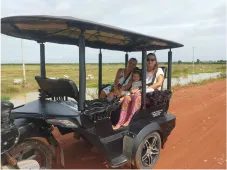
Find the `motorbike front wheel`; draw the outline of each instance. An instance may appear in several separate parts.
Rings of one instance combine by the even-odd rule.
[[[44,143],[38,140],[34,139],[28,139],[30,140],[21,141],[23,142],[19,143],[9,151],[7,152],[12,155],[12,157],[16,159],[17,161],[28,160],[35,160],[38,162],[41,169],[51,169],[52,165],[52,160],[53,162],[51,151],[49,147]]]

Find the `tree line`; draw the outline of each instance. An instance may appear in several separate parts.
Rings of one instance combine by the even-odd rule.
[[[201,63],[206,64],[207,63],[211,64],[215,64],[226,63],[226,60],[222,60],[212,61],[211,60],[207,61],[202,61],[199,59],[198,59],[193,63],[198,64],[203,64]],[[191,64],[194,62],[184,62],[180,60],[179,59],[177,63],[180,64]],[[174,61],[173,63],[175,63]]]

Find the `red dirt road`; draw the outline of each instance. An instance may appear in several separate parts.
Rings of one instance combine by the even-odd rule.
[[[165,148],[161,150],[161,153],[158,161],[154,168],[157,169],[213,169],[226,169],[226,80],[219,80],[205,85],[181,88],[182,89],[175,90],[171,102],[169,112],[177,116],[176,126],[165,145]],[[75,169],[79,168],[88,169],[106,168],[103,157],[96,153],[90,152],[83,141],[78,141],[72,138],[72,134],[60,138],[64,141],[65,164],[67,169]],[[56,166],[55,166],[52,168],[61,168]]]

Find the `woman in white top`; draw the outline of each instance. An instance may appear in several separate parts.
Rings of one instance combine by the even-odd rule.
[[[115,78],[114,84],[106,87],[101,91],[100,98],[111,97],[116,96],[120,96],[124,94],[124,91],[128,91],[132,84],[132,71],[136,68],[137,62],[136,58],[131,58],[128,62],[126,69],[121,68],[119,69],[118,70],[116,75]]]
[[[146,80],[146,84],[148,85],[146,89],[146,91],[147,93],[153,91],[154,91],[154,89],[162,90],[161,89],[161,87],[164,80],[164,73],[162,69],[158,67],[158,64],[156,56],[154,53],[149,53],[147,56],[147,65]],[[151,84],[154,76],[155,76],[153,84]]]
[[[149,53],[147,56],[147,63],[146,82],[147,86],[146,91],[147,93],[156,90],[154,89],[160,90],[164,80],[164,73],[161,68],[158,67],[158,64],[156,56],[154,53]],[[141,105],[141,97],[140,93],[136,93],[132,98],[129,96],[125,96],[123,101],[119,120],[116,126],[112,126],[114,130],[118,129],[122,126],[128,126],[130,122],[131,119],[136,111],[140,109]]]

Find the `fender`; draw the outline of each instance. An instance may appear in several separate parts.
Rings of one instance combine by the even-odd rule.
[[[155,122],[149,122],[148,120],[144,119],[142,119],[131,125],[130,126],[124,137],[123,144],[123,154],[128,157],[128,166],[130,166],[133,161],[133,157],[134,157],[138,147],[144,138],[151,133],[155,131],[156,131],[160,134],[161,140],[163,140],[162,131],[162,130],[159,124]]]
[[[47,123],[43,120],[39,119],[38,120],[32,119],[22,118],[20,119],[15,119],[13,123],[18,129],[20,133],[20,136],[19,141],[24,140],[27,138],[36,137],[42,137],[46,138],[51,134],[51,130]]]
[[[55,147],[55,151],[54,155],[56,159],[57,164],[64,168],[65,164],[64,159],[64,154],[62,146],[62,142],[59,142],[52,133],[52,130],[51,125],[47,124],[45,120],[39,119],[32,119],[23,118],[19,119],[15,119],[14,121],[14,125],[18,128],[20,133],[20,137],[19,142],[36,137],[41,137],[46,139],[49,144],[54,146]]]

